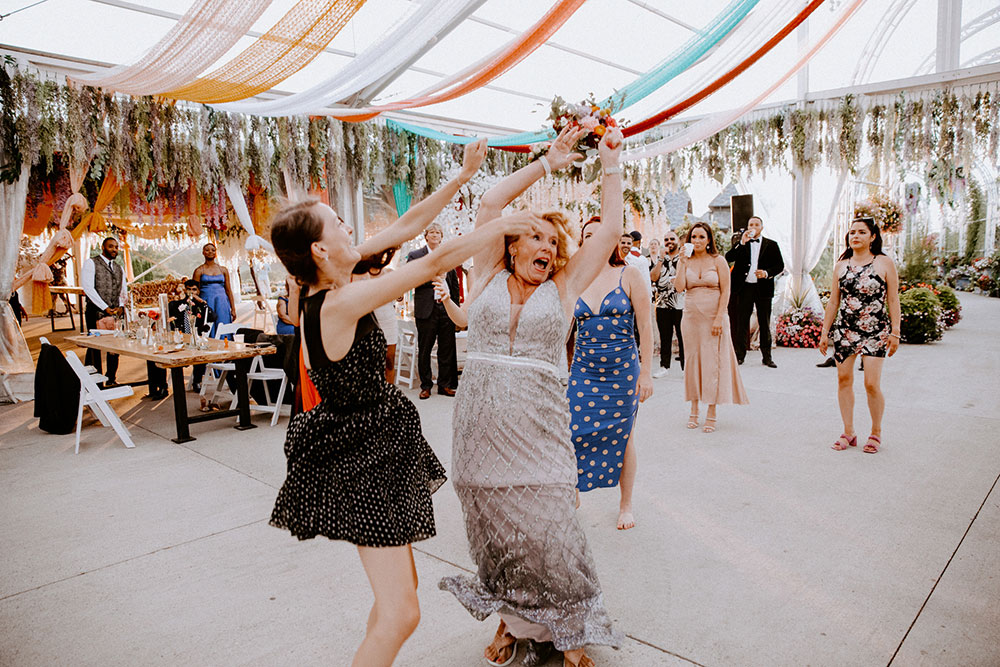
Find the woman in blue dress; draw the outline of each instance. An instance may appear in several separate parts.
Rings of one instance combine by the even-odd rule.
[[[202,251],[205,262],[195,269],[192,279],[199,281],[201,298],[206,301],[216,316],[216,322],[212,325],[210,336],[215,338],[217,325],[233,323],[236,310],[228,269],[216,263],[217,249],[214,243],[206,243]]]
[[[620,486],[621,496],[617,529],[624,530],[635,526],[631,500],[637,464],[632,435],[639,403],[653,394],[651,375],[653,334],[647,275],[635,266],[627,266],[616,247],[602,270],[576,302],[574,313],[577,327],[575,345],[568,386],[568,394],[571,410],[571,436],[576,450],[579,493],[599,488]],[[581,246],[600,228],[600,217],[594,217],[583,226],[581,237]],[[637,347],[635,332],[637,326],[641,343]]]

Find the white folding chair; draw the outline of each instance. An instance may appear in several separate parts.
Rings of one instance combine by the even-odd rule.
[[[100,383],[107,381],[107,377],[97,372],[97,369],[91,365],[85,365],[84,367],[87,372],[94,378],[95,382]],[[44,336],[40,336],[39,339],[41,345],[51,344],[49,340]]]
[[[215,395],[221,391],[228,373],[235,372],[236,367],[234,362],[207,363],[205,375],[202,379],[202,383],[200,392],[200,396],[211,402],[215,397]],[[234,334],[242,326],[235,322],[226,324],[222,323],[218,324],[216,328],[215,338],[218,339],[226,335]],[[210,396],[208,396],[208,392],[209,384],[214,381],[215,383]],[[215,371],[219,373],[217,382],[214,376]]]
[[[414,383],[418,381],[417,372],[417,335],[415,325],[412,321],[400,320],[398,324],[398,336],[396,346],[396,373],[395,384],[400,386],[405,383],[408,388],[413,388]]]
[[[134,444],[128,431],[124,424],[107,401],[113,399],[127,397],[133,395],[132,387],[124,385],[108,389],[99,389],[93,375],[87,372],[85,367],[74,352],[66,351],[65,356],[71,367],[80,380],[81,385],[77,419],[75,452],[79,453],[83,412],[84,406],[89,407],[94,415],[104,426],[112,428],[127,448],[133,448]]]
[[[276,424],[280,415],[287,384],[287,376],[282,368],[270,368],[263,365],[263,356],[257,356],[252,359],[250,371],[247,376],[248,386],[254,381],[263,381],[266,400],[266,405],[250,405],[250,409],[255,411],[272,413],[271,426]],[[272,403],[267,381],[276,380],[281,380],[275,403]],[[230,409],[236,409],[238,397],[234,396],[231,403]]]

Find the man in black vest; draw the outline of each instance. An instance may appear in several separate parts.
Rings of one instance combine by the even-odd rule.
[[[124,305],[126,298],[126,284],[122,267],[114,261],[119,254],[119,246],[116,239],[109,237],[102,242],[102,253],[85,261],[82,267],[82,286],[87,299],[85,318],[88,329],[96,328],[98,320],[110,316],[120,317],[124,315]],[[119,359],[118,355],[107,353],[107,386],[115,385]],[[98,372],[102,372],[100,350],[87,349],[85,363],[94,366]]]
[[[430,398],[433,382],[431,367],[431,353],[436,339],[438,348],[438,393],[448,396],[455,396],[458,378],[456,350],[455,327],[442,304],[436,299],[433,282],[428,282],[414,289],[414,312],[417,330],[418,368],[421,384],[420,399]],[[407,261],[417,260],[437,248],[443,240],[443,230],[439,224],[431,223],[424,232],[426,246],[408,253]],[[457,304],[459,300],[458,278],[454,269],[447,272],[445,279],[449,293],[446,298],[450,298]]]
[[[774,292],[774,278],[785,269],[780,249],[775,241],[761,236],[763,224],[761,218],[755,216],[749,219],[747,228],[737,240],[734,236],[733,246],[725,255],[727,261],[733,263],[731,278],[731,300],[736,316],[732,323],[734,347],[739,364],[743,364],[749,344],[749,321],[754,308],[756,308],[760,335],[760,346],[763,364],[772,368],[777,368],[771,356],[771,341],[770,326],[771,308]]]

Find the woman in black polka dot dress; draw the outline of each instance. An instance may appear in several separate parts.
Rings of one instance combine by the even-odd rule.
[[[433,253],[374,280],[351,282],[351,274],[386,264],[396,246],[420,233],[479,167],[485,154],[484,141],[468,146],[461,174],[415,207],[386,230],[356,248],[351,244],[350,229],[331,208],[313,199],[282,210],[271,225],[274,249],[289,272],[306,288],[300,320],[305,364],[322,400],[318,406],[293,418],[286,437],[287,476],[276,501],[270,522],[304,540],[320,535],[356,544],[375,596],[366,635],[353,664],[389,665],[419,620],[416,573],[410,543],[435,535],[431,494],[445,481],[444,469],[422,435],[417,408],[384,378],[385,340],[372,314],[373,309],[459,265],[485,245],[502,240],[504,233],[524,233],[532,229],[530,215],[515,216],[443,244]]]

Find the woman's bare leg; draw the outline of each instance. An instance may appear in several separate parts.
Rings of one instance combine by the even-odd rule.
[[[844,434],[852,437],[855,433],[853,419],[854,403],[853,382],[855,354],[837,364],[838,382],[838,401],[844,428]]]
[[[620,530],[626,530],[635,526],[632,503],[633,490],[637,471],[637,458],[634,443],[636,423],[634,422],[632,431],[626,444],[623,460],[623,465],[619,481],[621,497],[620,502],[620,510],[616,527]]]
[[[399,547],[374,548],[370,547],[358,547],[359,555],[375,596],[375,601],[369,617],[366,635],[356,653],[352,663],[353,667],[390,667],[403,644],[416,628],[420,617],[419,605],[416,592],[417,583],[415,566],[410,545]]]
[[[881,425],[885,404],[885,400],[880,385],[884,358],[874,357],[865,358],[864,381],[872,423],[871,434],[881,437]]]

